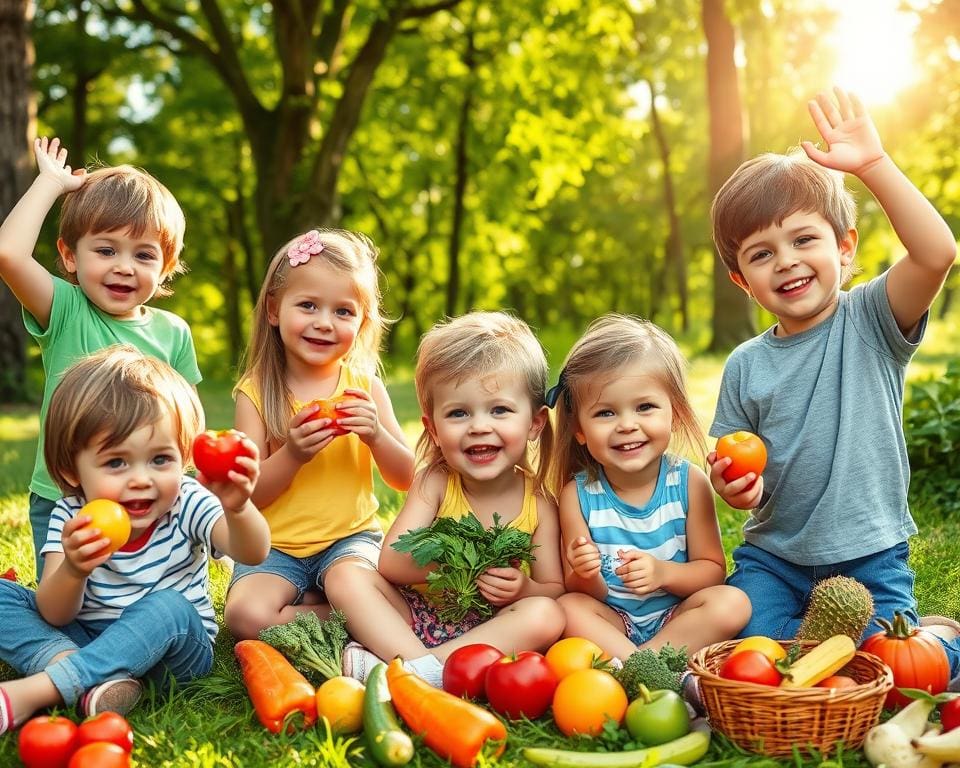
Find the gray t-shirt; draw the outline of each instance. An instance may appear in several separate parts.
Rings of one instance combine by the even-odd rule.
[[[826,565],[863,557],[894,546],[918,531],[906,504],[910,472],[901,420],[906,366],[923,336],[927,318],[925,314],[910,341],[899,331],[885,290],[886,273],[840,294],[835,314],[809,330],[787,337],[776,337],[772,328],[734,349],[725,365],[715,417],[709,433],[715,438],[736,430],[748,430],[762,436],[768,451],[763,498],[744,525],[744,540],[797,565]]]

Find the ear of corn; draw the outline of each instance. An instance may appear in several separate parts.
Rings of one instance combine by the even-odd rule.
[[[856,649],[853,641],[847,635],[835,635],[817,645],[790,666],[779,686],[786,688],[801,688],[814,686],[820,681],[834,674],[853,659]]]

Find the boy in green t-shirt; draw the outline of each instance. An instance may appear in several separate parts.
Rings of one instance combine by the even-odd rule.
[[[185,226],[183,212],[170,192],[148,173],[130,166],[105,167],[89,172],[66,165],[67,152],[56,139],[41,138],[34,143],[40,173],[0,227],[0,276],[22,305],[25,325],[40,345],[46,378],[40,416],[42,425],[52,393],[66,369],[84,356],[116,343],[130,343],[147,354],[167,362],[194,386],[201,380],[189,326],[175,314],[144,306],[152,298],[169,294],[166,283],[183,268],[179,260]],[[49,516],[60,493],[50,477],[43,461],[45,435],[42,426],[30,489],[30,513],[38,580],[43,566],[38,554],[46,539]],[[43,221],[58,198],[64,194],[57,245],[60,268],[67,280],[52,275],[32,255]]]

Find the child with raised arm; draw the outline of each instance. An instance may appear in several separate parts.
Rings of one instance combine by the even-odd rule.
[[[66,369],[84,356],[117,343],[128,343],[174,367],[191,384],[196,385],[201,379],[189,327],[180,317],[145,305],[151,298],[168,294],[167,282],[182,269],[179,259],[185,226],[182,211],[169,191],[148,173],[130,166],[104,167],[89,173],[66,165],[67,152],[55,137],[51,142],[44,138],[34,144],[40,174],[0,227],[0,276],[22,305],[25,326],[40,345],[45,378],[40,420],[44,424],[52,393]],[[38,580],[44,563],[39,555],[44,545],[51,513],[60,494],[43,461],[46,432],[41,429],[30,489],[29,510]],[[51,275],[32,255],[44,220],[59,196],[64,195],[58,239],[59,265],[67,280]]]
[[[768,462],[761,478],[751,474],[727,484],[721,476],[731,460],[710,455],[712,486],[731,507],[752,511],[744,527],[745,542],[734,551],[735,570],[728,581],[748,593],[755,607],[745,633],[790,639],[796,633],[812,586],[817,580],[840,573],[860,580],[872,592],[877,616],[891,619],[896,610],[918,623],[907,541],[917,530],[907,505],[909,467],[901,421],[905,369],[924,334],[930,306],[956,257],[956,239],[940,215],[886,154],[870,117],[856,97],[837,88],[833,99],[822,93],[808,107],[826,148],[803,142],[804,153],[788,155],[765,154],[744,163],[718,191],[712,207],[714,241],[733,281],[778,319],[773,327],[734,350],[725,365],[712,436],[744,429],[758,434],[767,445]],[[854,202],[837,171],[855,174],[878,200],[907,253],[884,273],[848,291],[840,290],[851,274],[858,239]],[[945,640],[954,677],[960,669],[956,641]]]
[[[380,658],[403,657],[408,667],[438,688],[442,681],[442,662],[457,648],[474,643],[489,643],[506,653],[545,649],[561,635],[564,617],[555,600],[563,591],[556,508],[542,488],[552,440],[544,399],[548,369],[542,348],[525,322],[501,312],[474,312],[435,326],[420,340],[414,379],[424,427],[418,446],[421,468],[401,510],[388,532],[378,567],[392,588],[359,592],[354,598],[363,608],[350,623],[351,634],[369,650],[353,644],[344,653],[344,673],[363,681]],[[426,576],[435,566],[420,567],[410,554],[391,547],[404,533],[431,525],[437,518],[460,518],[471,512],[486,529],[494,525],[497,514],[501,523],[532,535],[534,562],[487,569],[476,581],[480,594],[495,608],[489,619],[471,609],[457,625],[443,621],[425,593]]]
[[[0,581],[0,611],[6,628],[0,635],[0,658],[26,677],[0,683],[0,733],[19,725],[39,708],[77,704],[86,717],[105,710],[126,713],[140,697],[142,677],[166,685],[172,677],[178,684],[208,673],[213,662],[213,641],[218,631],[208,587],[208,559],[211,553],[225,554],[240,562],[253,563],[265,558],[270,544],[267,524],[248,498],[259,473],[255,446],[246,441],[253,457],[238,459],[239,471],[231,471],[227,481],[215,482],[183,475],[194,437],[202,428],[202,409],[191,386],[168,365],[127,345],[117,345],[84,358],[65,373],[51,400],[45,427],[58,439],[45,444],[46,465],[65,495],[55,506],[43,552],[45,567],[36,592],[10,581]],[[111,554],[108,539],[83,509],[87,502],[98,499],[116,502],[126,509],[132,527],[127,543]]]
[[[552,476],[561,491],[559,502],[567,593],[559,598],[566,617],[565,635],[590,638],[610,655],[624,659],[639,648],[686,647],[691,653],[709,644],[733,638],[749,620],[751,607],[743,591],[724,585],[725,561],[711,488],[705,474],[670,448],[703,449],[702,433],[684,387],[684,360],[674,341],[656,325],[630,316],[608,315],[593,322],[569,352],[557,384],[547,399],[557,407],[558,441]]]
[[[372,470],[374,462],[387,485],[405,491],[413,478],[414,460],[394,413],[386,387],[377,375],[380,342],[385,323],[381,315],[375,245],[363,235],[342,230],[311,230],[287,242],[270,262],[256,306],[246,368],[236,388],[236,426],[257,444],[263,458],[261,475],[252,497],[270,523],[272,548],[269,557],[261,565],[235,567],[225,606],[225,622],[236,639],[255,638],[263,628],[292,621],[298,611],[310,610],[326,618],[332,593],[349,595],[357,583],[383,580],[376,571],[383,535],[376,512]],[[337,398],[334,412],[316,401]],[[343,605],[350,620],[352,607],[349,600]]]

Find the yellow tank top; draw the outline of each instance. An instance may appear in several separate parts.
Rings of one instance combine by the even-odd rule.
[[[435,517],[459,518],[469,513],[475,514],[466,497],[463,489],[461,476],[455,472],[449,472],[444,495]],[[533,478],[528,474],[524,472],[524,492],[520,514],[507,525],[533,535],[538,524],[537,501],[534,492]],[[424,583],[410,585],[419,592],[425,593],[428,585]],[[530,575],[530,565],[525,562],[521,564],[521,569],[525,574]]]
[[[378,503],[373,493],[372,456],[368,447],[354,433],[337,437],[296,473],[287,489],[269,505],[261,510],[270,527],[272,547],[296,557],[308,557],[324,550],[337,541],[359,532],[381,529],[376,513]],[[348,388],[370,391],[370,377],[344,366],[334,395],[338,395]],[[247,395],[262,416],[262,401],[252,381],[246,380],[240,384],[240,391]],[[295,402],[291,416],[307,403]]]

